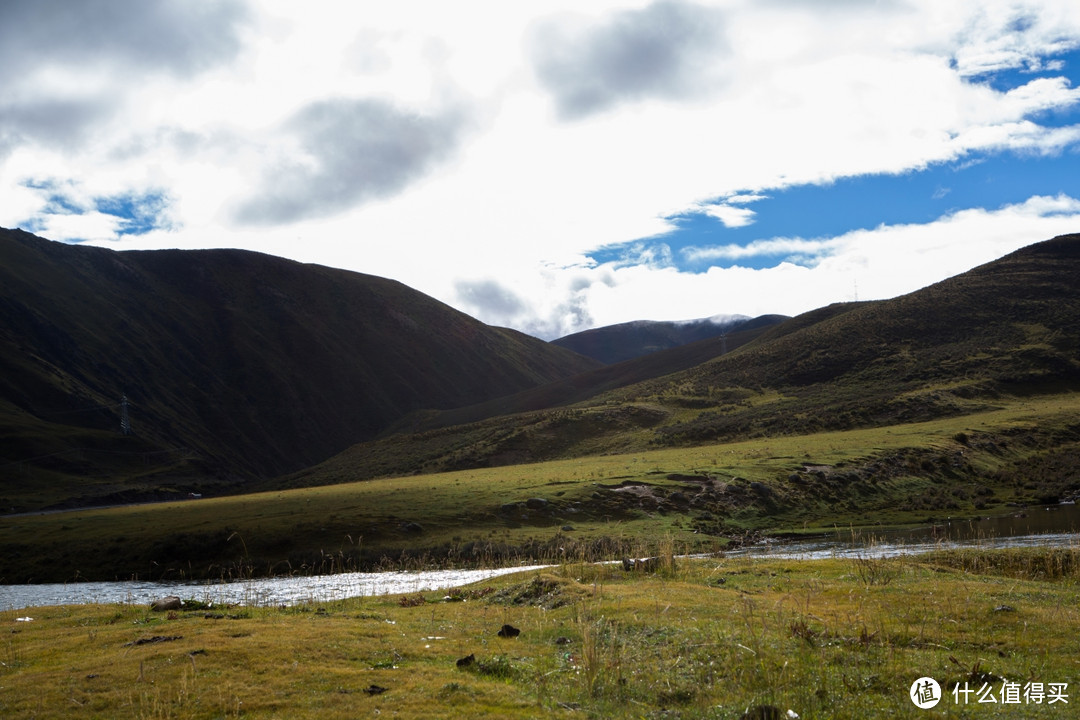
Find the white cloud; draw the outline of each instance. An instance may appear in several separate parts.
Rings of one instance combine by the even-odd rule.
[[[702,207],[702,211],[706,214],[717,219],[727,227],[732,228],[744,227],[752,224],[756,213],[752,209],[730,205],[726,204],[716,204],[706,205]]]
[[[778,256],[819,257],[835,249],[839,243],[836,239],[820,240],[822,239],[806,240],[799,238],[775,238],[764,240],[756,240],[746,245],[731,244],[719,246],[696,246],[684,248],[681,253],[691,262],[699,262],[713,260],[738,260],[764,256],[769,257]]]
[[[654,98],[677,100],[698,97],[711,91],[725,78],[718,65],[727,55],[721,11],[707,6],[678,0],[657,0],[644,8],[619,11],[597,21],[573,15],[547,19],[535,28],[531,46],[536,72],[542,84],[553,95],[560,114],[564,118],[573,119],[610,109],[622,103]]]
[[[1080,228],[1080,200],[1067,196],[1037,197],[995,210],[967,210],[947,215],[931,223],[889,226],[857,231],[836,237],[815,239],[777,238],[756,243],[750,248],[714,248],[715,256],[735,260],[756,254],[799,253],[815,258],[808,266],[784,262],[766,269],[712,267],[705,273],[680,272],[672,267],[597,267],[588,272],[606,277],[575,297],[586,300],[590,317],[598,326],[632,319],[679,320],[717,314],[742,314],[752,316],[773,313],[793,315],[836,302],[890,298],[913,291],[981,265],[1030,244]],[[570,333],[582,327],[552,328],[548,336]]]
[[[719,313],[790,312],[850,297],[856,268],[876,266],[885,251],[851,250],[875,239],[899,248],[889,262],[905,269],[903,282],[886,274],[858,278],[861,297],[926,280],[927,265],[941,272],[964,261],[938,262],[954,243],[958,258],[973,258],[1062,232],[1074,210],[1037,208],[1056,199],[950,216],[925,228],[964,227],[972,236],[942,235],[940,251],[909,245],[918,266],[908,269],[902,238],[922,237],[916,228],[870,230],[864,237],[763,239],[748,247],[693,248],[701,262],[770,253],[800,259],[767,271],[736,269],[681,274],[655,242],[620,265],[596,266],[585,255],[596,248],[664,236],[684,213],[707,212],[733,228],[753,223],[753,201],[786,187],[866,174],[900,174],[981,152],[1059,154],[1080,146],[1080,127],[1042,125],[1040,115],[1077,106],[1080,90],[1058,77],[1040,77],[1004,94],[982,81],[990,69],[1068,71],[1052,54],[1080,44],[1080,17],[1073,0],[1021,0],[880,2],[787,0],[545,2],[542,6],[507,2],[343,4],[327,0],[212,3],[101,0],[101,14],[80,10],[60,19],[42,12],[43,3],[19,1],[0,8],[0,225],[36,222],[46,237],[85,237],[112,247],[240,247],[392,277],[489,319],[550,336],[595,324],[642,318],[683,319]],[[164,192],[171,228],[120,239],[114,215],[49,213],[48,197],[27,187],[30,181],[72,183],[88,198]]]

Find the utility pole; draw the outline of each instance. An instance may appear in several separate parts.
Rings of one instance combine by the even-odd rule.
[[[123,435],[129,435],[132,433],[129,415],[129,404],[126,394],[122,396],[121,405],[121,431]]]

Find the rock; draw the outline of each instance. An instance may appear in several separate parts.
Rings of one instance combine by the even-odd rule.
[[[564,532],[569,532],[574,531],[575,528],[571,525],[565,525],[560,529]]]
[[[1005,604],[998,606],[994,608],[993,612],[1016,612],[1016,608]]]
[[[660,559],[657,557],[648,557],[646,558],[623,558],[622,563],[623,569],[629,572],[633,571],[640,572],[656,572],[660,566]]]
[[[476,661],[474,653],[469,655],[461,658],[456,661],[456,666],[459,668],[466,668],[472,666]]]
[[[182,605],[181,599],[177,596],[167,596],[157,599],[151,603],[150,608],[153,611],[171,611],[181,609]]]
[[[423,527],[418,523],[410,521],[401,524],[400,529],[407,534],[421,534],[423,531]]]
[[[549,506],[549,501],[543,498],[529,498],[525,503],[527,508],[535,510],[540,510],[545,509]]]
[[[571,644],[571,639],[565,636],[561,636],[555,639],[555,644],[560,646],[565,645]]]
[[[373,684],[363,690],[364,692],[370,695],[377,695],[386,692],[388,688],[383,687]]]
[[[514,638],[520,635],[521,630],[508,624],[504,624],[501,629],[497,633],[499,637],[508,638]]]
[[[500,512],[504,514],[511,514],[515,512],[518,508],[518,503],[514,502],[509,503],[505,503],[500,506]]]

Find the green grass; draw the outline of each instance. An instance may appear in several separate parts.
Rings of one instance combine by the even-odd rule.
[[[0,577],[6,582],[88,579],[239,576],[323,572],[388,565],[486,564],[526,560],[559,560],[564,556],[619,557],[628,546],[654,546],[666,536],[691,551],[714,551],[748,533],[812,532],[836,526],[872,528],[1008,511],[1008,503],[1036,502],[1049,492],[1061,496],[1079,491],[1073,455],[1078,452],[1075,424],[1080,394],[1017,399],[995,411],[890,427],[768,438],[692,448],[674,448],[306,488],[180,502],[0,519]],[[533,497],[545,501],[544,508],[527,507]]]
[[[293,607],[188,608],[167,614],[125,604],[38,608],[0,613],[4,636],[0,649],[0,716],[41,718],[352,718],[377,714],[402,718],[483,717],[740,718],[747,709],[765,706],[807,718],[927,717],[908,700],[909,685],[922,675],[938,679],[946,694],[934,717],[1064,718],[1073,716],[1080,680],[1080,593],[1075,546],[1042,563],[1059,571],[1029,574],[1033,553],[972,549],[965,560],[949,553],[871,561],[879,566],[868,573],[856,560],[798,562],[736,558],[681,561],[669,556],[654,575],[625,571],[619,566],[570,562],[550,570],[501,578],[449,593],[330,600]],[[998,694],[1002,681],[1068,683],[1069,705],[1058,704],[956,705],[949,688],[965,681],[976,691],[988,680]],[[501,639],[496,632],[507,622],[522,631],[516,639]]]

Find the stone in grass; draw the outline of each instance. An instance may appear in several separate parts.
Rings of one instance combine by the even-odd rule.
[[[373,684],[363,690],[364,692],[372,696],[384,693],[389,689]]]
[[[498,632],[498,636],[504,638],[514,638],[520,635],[520,629],[508,624],[504,624]]]
[[[456,661],[456,666],[459,668],[466,668],[474,665],[476,661],[475,654],[471,654],[461,658]]]
[[[153,611],[172,611],[181,609],[182,605],[181,599],[177,596],[167,596],[157,599],[151,603],[150,608]]]

